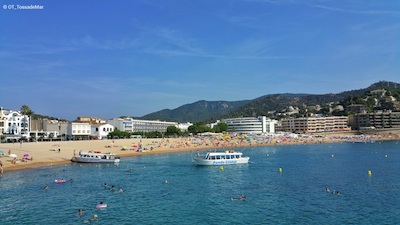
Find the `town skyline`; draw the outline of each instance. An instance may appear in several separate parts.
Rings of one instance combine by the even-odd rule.
[[[334,93],[363,88],[379,80],[399,81],[400,40],[400,3],[393,1],[378,2],[374,1],[331,1],[309,0],[300,3],[288,0],[244,1],[179,1],[173,2],[155,1],[120,1],[117,6],[114,1],[41,1],[23,4],[44,6],[33,9],[10,9],[9,5],[0,11],[0,29],[4,31],[0,36],[0,71],[2,78],[0,101],[3,108],[18,109],[24,104],[29,106],[35,113],[73,120],[78,116],[92,116],[104,118],[112,118],[126,115],[138,117],[164,109],[174,109],[183,105],[201,100],[214,101],[231,101],[250,100],[264,95],[278,93],[295,93],[318,94]]]

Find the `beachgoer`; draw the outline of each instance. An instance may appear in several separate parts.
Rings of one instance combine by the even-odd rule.
[[[328,194],[330,191],[330,190],[327,186],[325,190]]]
[[[111,187],[111,190],[114,190],[115,188],[113,184]]]
[[[60,153],[60,148],[58,148],[58,152]]]
[[[162,183],[167,184],[169,183],[168,180],[166,180]]]
[[[48,190],[48,185],[46,185],[44,189],[47,190]]]
[[[95,214],[92,219],[93,220],[97,220],[98,218],[99,217]]]
[[[8,153],[8,155],[11,155],[11,150],[9,150]]]
[[[104,187],[108,188],[106,187],[108,187],[107,183],[104,183]]]
[[[246,197],[244,195],[240,195],[242,196],[238,199],[241,200],[246,200]]]
[[[123,189],[121,188],[120,187],[119,192],[123,192]]]
[[[83,213],[82,209],[79,209],[78,211],[78,215],[82,215]]]

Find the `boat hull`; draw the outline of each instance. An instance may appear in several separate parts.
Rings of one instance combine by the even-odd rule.
[[[238,159],[229,159],[213,160],[209,160],[202,158],[196,158],[194,159],[198,166],[199,165],[209,166],[214,165],[224,165],[241,164],[247,164],[249,161],[249,157],[242,157]]]
[[[76,156],[71,159],[72,162],[83,163],[119,163],[120,161],[120,159],[119,158],[111,159],[102,159],[94,158],[80,157]]]

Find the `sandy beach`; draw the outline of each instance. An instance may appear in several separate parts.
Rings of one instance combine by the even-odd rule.
[[[290,144],[309,144],[358,140],[360,136],[350,137],[347,135],[334,135],[327,137],[313,136],[298,138],[294,138],[286,136],[274,137],[234,138],[209,137],[189,138],[140,139],[93,140],[87,141],[68,141],[46,142],[4,143],[0,144],[0,149],[4,154],[0,159],[3,165],[4,172],[21,169],[26,169],[36,167],[43,167],[70,163],[71,158],[81,150],[86,151],[94,150],[104,152],[112,152],[121,158],[125,157],[152,154],[160,154],[183,151],[212,149],[225,148],[235,148],[255,146],[281,145]],[[370,135],[367,140],[399,140],[400,134],[392,134],[388,135]],[[9,157],[9,154],[14,154],[17,156],[13,163],[14,157]],[[141,147],[146,150],[142,151],[137,150]]]

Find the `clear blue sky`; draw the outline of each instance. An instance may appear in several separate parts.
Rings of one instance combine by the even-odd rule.
[[[394,0],[379,1],[375,0],[195,0],[85,0],[33,1],[3,0],[0,12],[0,106],[9,109],[19,109],[24,104],[29,106],[35,113],[73,120],[78,116],[91,116],[109,118],[125,115],[140,116],[167,108],[171,109],[200,100],[223,100],[232,101],[253,99],[267,94],[284,93],[304,93],[317,94],[334,93],[363,88],[381,80],[400,82],[400,1]],[[11,10],[7,8],[10,4],[28,5],[32,4],[43,5],[43,10]]]

